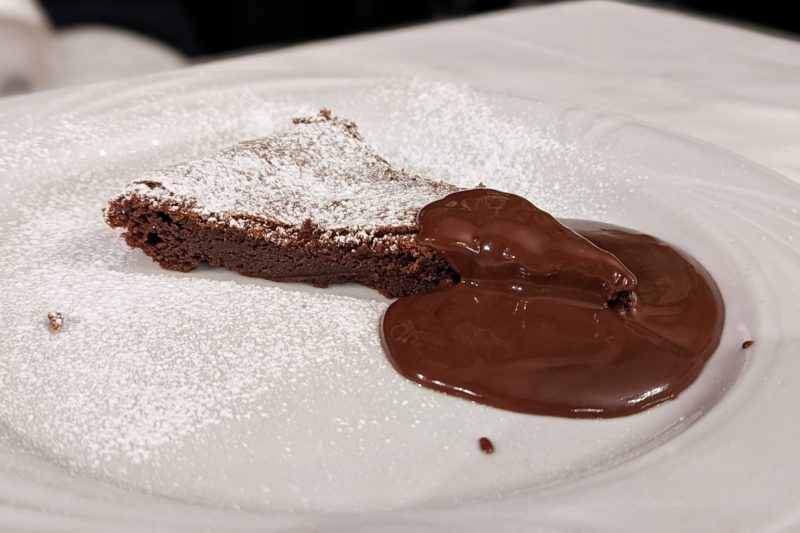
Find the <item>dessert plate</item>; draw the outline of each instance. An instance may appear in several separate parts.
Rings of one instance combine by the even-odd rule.
[[[786,531],[800,526],[800,454],[795,453],[800,431],[792,411],[800,406],[800,187],[789,180],[709,145],[622,118],[576,107],[479,92],[463,86],[416,80],[315,79],[267,82],[256,73],[190,70],[173,75],[6,100],[0,106],[0,387],[0,529],[43,531],[223,530],[228,531],[314,530],[369,531],[509,530],[624,531]],[[140,172],[212,152],[243,139],[266,134],[322,106],[356,121],[366,139],[392,162],[424,175],[470,187],[479,183],[520,194],[557,216],[601,220],[649,232],[689,251],[713,274],[726,302],[726,322],[721,344],[697,382],[676,400],[634,416],[609,420],[573,420],[505,412],[421,388],[395,374],[382,353],[377,326],[388,301],[370,290],[347,286],[324,290],[244,278],[221,269],[204,268],[185,274],[163,271],[104,224],[101,211],[107,200]],[[47,313],[63,312],[64,329],[50,332]],[[491,438],[496,452],[484,455],[477,444],[480,437]]]

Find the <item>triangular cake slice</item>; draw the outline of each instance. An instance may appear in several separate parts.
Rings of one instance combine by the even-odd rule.
[[[164,268],[188,272],[204,262],[244,274],[279,281],[307,282],[321,287],[333,283],[355,282],[374,288],[388,296],[402,296],[426,290],[457,276],[443,260],[416,245],[416,215],[422,207],[459,189],[449,184],[427,180],[391,166],[365,143],[353,122],[334,117],[325,109],[318,116],[294,120],[290,128],[269,137],[242,142],[216,155],[146,174],[126,187],[120,195],[110,201],[105,217],[110,226],[127,228],[123,235],[130,246],[140,248]]]

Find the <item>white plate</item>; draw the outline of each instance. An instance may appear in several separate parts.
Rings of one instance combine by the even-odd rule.
[[[630,121],[583,109],[477,92],[461,86],[409,80],[303,80],[264,83],[255,72],[221,74],[190,70],[177,75],[4,101],[0,108],[0,385],[0,530],[127,531],[139,529],[260,531],[292,528],[380,531],[496,530],[639,531],[782,531],[799,526],[800,428],[793,410],[800,407],[800,230],[800,189],[788,180],[715,148]],[[720,347],[696,383],[677,400],[635,416],[611,420],[573,420],[508,413],[422,389],[395,374],[380,351],[377,322],[387,302],[367,289],[346,287],[323,290],[251,280],[209,267],[185,275],[163,271],[104,225],[100,211],[107,199],[141,171],[216,150],[241,139],[265,134],[323,105],[358,122],[365,137],[393,162],[430,177],[470,186],[479,183],[521,194],[557,215],[602,220],[643,230],[677,244],[698,258],[718,281],[726,303],[726,322]],[[51,335],[43,317],[55,309],[67,314],[65,330]],[[478,437],[490,436],[498,451],[489,457],[477,449]],[[740,349],[746,339],[756,340],[751,350]]]

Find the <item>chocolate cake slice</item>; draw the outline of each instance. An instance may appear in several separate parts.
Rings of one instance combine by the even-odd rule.
[[[150,173],[131,183],[107,205],[106,219],[110,226],[127,228],[123,235],[129,246],[140,248],[164,268],[188,272],[203,262],[226,267],[241,274],[279,281],[305,282],[322,287],[332,283],[357,282],[393,297],[429,290],[442,281],[458,277],[445,261],[416,244],[416,215],[422,207],[457,190],[454,186],[421,178],[393,167],[364,142],[355,124],[323,110],[315,117],[295,119],[289,129],[268,137],[243,142],[215,155]]]

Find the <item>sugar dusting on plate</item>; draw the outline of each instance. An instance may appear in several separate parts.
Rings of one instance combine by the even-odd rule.
[[[366,371],[360,365],[385,366],[376,328],[386,302],[278,287],[270,287],[165,273],[137,251],[128,249],[116,232],[105,225],[101,211],[109,197],[137,176],[190,156],[207,156],[239,140],[274,131],[293,115],[304,115],[323,102],[307,102],[301,97],[271,104],[242,89],[239,101],[223,91],[175,125],[175,117],[166,113],[162,122],[143,122],[135,114],[107,124],[102,114],[73,119],[65,114],[63,133],[75,147],[71,154],[56,143],[48,153],[33,127],[27,139],[0,156],[0,174],[14,177],[34,167],[47,169],[53,182],[10,191],[11,200],[0,200],[0,270],[5,278],[0,306],[0,327],[4,336],[0,373],[4,399],[0,404],[0,419],[24,432],[31,445],[74,467],[103,471],[111,464],[157,462],[164,447],[189,443],[200,430],[226,421],[277,416],[265,408],[265,397],[288,382],[314,382],[323,391],[338,386],[335,376]],[[363,136],[391,163],[428,177],[470,188],[482,180],[492,187],[513,191],[563,215],[597,214],[603,207],[571,204],[568,197],[586,196],[584,177],[565,176],[551,189],[535,175],[549,160],[592,157],[571,146],[561,145],[536,125],[496,118],[481,96],[463,87],[415,81],[401,89],[388,83],[369,89],[368,98],[397,102],[383,117],[348,115],[359,123]],[[410,215],[396,190],[397,201],[375,197],[375,206],[389,206],[388,220],[406,220]],[[56,308],[68,318],[68,326],[54,336],[42,325],[42,318]],[[60,174],[60,160],[73,160],[77,155],[79,172],[65,180]],[[232,207],[219,197],[211,187],[204,201],[209,210]],[[353,224],[359,221],[333,215],[325,224]],[[302,209],[285,215],[292,223],[307,213]],[[170,145],[163,136],[170,128],[179,132]],[[576,159],[575,169],[590,168],[594,162]],[[30,160],[29,144],[37,145],[36,160]],[[127,131],[136,139],[128,143],[119,141]],[[349,110],[333,108],[333,112],[347,116]],[[352,190],[364,200],[369,192]]]

